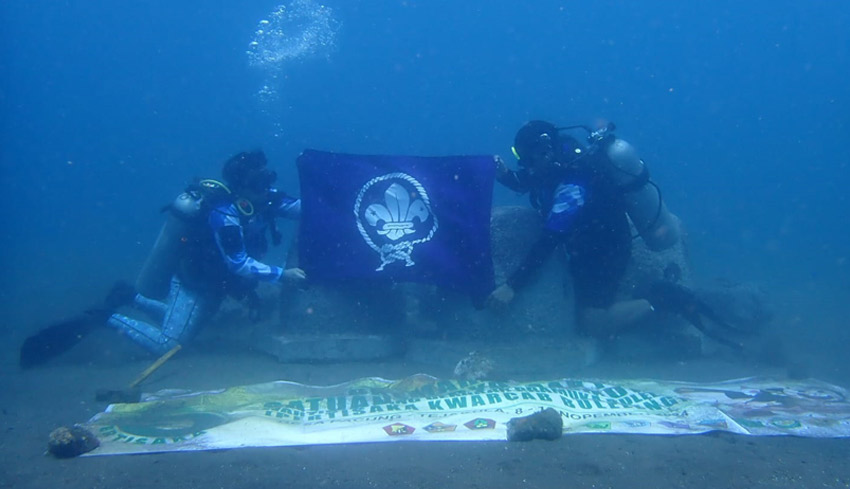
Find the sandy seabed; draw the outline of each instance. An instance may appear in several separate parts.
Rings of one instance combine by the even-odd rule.
[[[123,387],[151,362],[146,358],[123,358],[120,351],[102,357],[93,353],[99,347],[95,341],[43,367],[21,371],[10,356],[0,375],[2,395],[2,436],[0,440],[0,488],[131,488],[135,487],[180,488],[282,487],[397,488],[492,488],[749,487],[850,487],[850,439],[808,439],[792,437],[752,437],[721,433],[681,436],[625,435],[568,435],[555,442],[399,442],[326,446],[239,449],[188,453],[94,457],[60,460],[45,454],[48,433],[56,427],[85,421],[106,407],[94,399],[97,389]],[[340,364],[283,364],[258,352],[198,346],[183,350],[156,373],[145,386],[150,391],[166,388],[208,389],[285,379],[309,384],[331,384],[368,376],[398,378],[420,372],[448,378],[451,367],[398,361]],[[753,375],[775,375],[779,373],[758,367],[700,360],[692,362],[621,364],[603,361],[580,372],[582,377],[647,377],[687,380],[717,380]],[[554,368],[546,378],[571,376]]]

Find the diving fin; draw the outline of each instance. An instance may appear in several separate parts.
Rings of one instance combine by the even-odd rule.
[[[133,286],[123,281],[118,281],[113,285],[104,301],[104,305],[92,307],[76,317],[58,322],[39,331],[25,340],[21,347],[19,363],[22,368],[28,368],[43,364],[70,349],[77,344],[96,327],[104,325],[116,309],[131,304],[136,296],[136,292]]]
[[[96,327],[104,324],[112,314],[110,310],[98,308],[89,310],[73,318],[56,323],[41,330],[35,334],[27,338],[21,346],[19,363],[22,368],[29,368],[43,364],[70,349],[77,344]]]
[[[665,280],[654,282],[650,287],[646,299],[658,310],[678,314],[689,322],[701,332],[719,343],[738,351],[743,350],[743,344],[730,338],[725,334],[720,333],[717,329],[723,329],[727,334],[739,331],[722,319],[691,290],[679,284]],[[708,328],[702,320],[703,316],[720,328]]]

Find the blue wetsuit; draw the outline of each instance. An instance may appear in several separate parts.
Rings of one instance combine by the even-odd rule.
[[[267,249],[266,234],[271,224],[270,220],[279,217],[295,219],[300,215],[300,200],[276,195],[278,191],[272,190],[271,202],[275,202],[274,207],[264,212],[255,212],[250,216],[244,216],[235,203],[225,203],[215,207],[209,216],[208,223],[213,235],[216,247],[226,266],[229,273],[250,281],[269,282],[279,282],[284,268],[261,263],[256,257],[264,255]]]
[[[276,217],[296,219],[300,216],[300,200],[285,196],[272,189],[268,201],[249,215],[240,211],[236,203],[224,201],[214,206],[203,225],[197,229],[188,253],[184,251],[178,272],[172,279],[169,293],[165,301],[159,301],[136,294],[134,306],[160,321],[161,327],[120,314],[112,314],[107,324],[118,329],[152,353],[162,354],[191,337],[202,323],[216,312],[225,293],[241,298],[259,282],[280,282],[284,268],[263,263],[260,259],[268,249],[266,235]]]

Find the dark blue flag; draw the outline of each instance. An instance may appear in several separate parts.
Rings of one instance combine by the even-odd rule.
[[[431,157],[350,155],[306,150],[297,160],[301,186],[302,211],[299,241],[300,265],[307,273],[309,279],[325,283],[352,280],[384,280],[425,282],[466,291],[478,302],[493,289],[494,283],[490,244],[490,221],[495,165],[493,156],[461,156]]]

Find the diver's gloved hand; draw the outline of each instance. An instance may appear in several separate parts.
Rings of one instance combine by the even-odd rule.
[[[133,286],[126,282],[122,281],[118,281],[113,285],[104,302],[106,309],[110,310],[114,310],[127,305],[132,304],[137,293]]]
[[[287,282],[296,283],[303,282],[306,278],[306,274],[302,268],[295,268],[285,269],[281,276],[281,282]]]
[[[505,163],[499,155],[494,155],[494,161],[496,165],[496,173],[498,176],[502,176],[508,173],[509,169]]]

